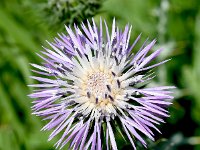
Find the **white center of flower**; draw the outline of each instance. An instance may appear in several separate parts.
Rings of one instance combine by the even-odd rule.
[[[103,97],[106,93],[107,89],[106,91],[107,76],[102,72],[98,72],[94,73],[88,76],[87,87],[87,91],[95,97]]]
[[[103,117],[103,118],[110,119],[110,117],[114,118],[117,114],[116,107],[125,108],[125,100],[129,100],[126,96],[127,93],[124,88],[124,82],[119,80],[121,76],[119,72],[124,63],[123,61],[119,66],[114,58],[106,58],[106,54],[99,54],[98,56],[99,58],[92,57],[88,55],[89,59],[83,58],[79,58],[80,63],[73,60],[76,65],[74,69],[72,78],[74,78],[74,84],[77,88],[76,89],[76,96],[73,100],[80,105],[76,110],[80,114],[83,116],[89,115],[94,118],[98,120]]]
[[[84,93],[86,93],[87,97],[89,102],[95,104],[95,106],[101,109],[104,109],[101,107],[103,107],[110,103],[111,105],[114,100],[114,96],[115,96],[114,92],[116,93],[114,89],[114,87],[111,92],[111,88],[113,87],[112,83],[112,82],[114,79],[109,73],[105,73],[99,70],[97,73],[96,71],[91,73],[87,76],[87,80],[85,82],[86,88],[84,89]]]

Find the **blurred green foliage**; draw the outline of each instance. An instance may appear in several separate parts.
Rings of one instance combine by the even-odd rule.
[[[34,82],[28,77],[32,74],[29,63],[40,63],[41,60],[37,57],[36,53],[42,49],[40,45],[45,45],[45,40],[52,40],[56,33],[52,28],[52,22],[59,32],[64,31],[63,24],[66,23],[73,24],[73,17],[76,13],[80,15],[78,22],[82,19],[84,20],[94,15],[95,20],[98,22],[100,16],[108,21],[110,26],[114,16],[121,29],[128,22],[133,25],[132,37],[131,42],[142,31],[142,35],[141,44],[148,36],[151,40],[156,37],[158,41],[156,47],[164,47],[165,51],[159,57],[157,61],[172,57],[171,61],[157,69],[158,77],[150,84],[157,85],[174,85],[178,88],[175,92],[176,98],[173,105],[170,107],[171,117],[165,121],[168,122],[161,126],[162,135],[156,134],[156,142],[149,141],[150,149],[160,150],[177,150],[175,149],[185,150],[200,149],[200,77],[200,4],[200,0],[153,0],[100,0],[97,8],[96,5],[91,5],[87,9],[88,14],[81,11],[77,12],[73,8],[73,13],[60,17],[59,13],[54,12],[57,8],[50,9],[49,13],[42,12],[46,2],[46,8],[54,7],[54,5],[49,6],[47,2],[43,0],[1,0],[0,3],[0,115],[0,150],[53,150],[53,144],[56,140],[47,143],[48,132],[40,132],[41,127],[46,123],[40,119],[31,114],[31,100],[26,96],[33,90],[26,86]],[[126,144],[120,139],[116,139],[120,149],[130,149],[130,145]],[[61,5],[62,10],[65,6]],[[101,6],[100,10],[96,10]],[[47,15],[45,20],[44,15]],[[78,2],[76,6],[80,5]]]
[[[40,13],[40,17],[41,15],[46,22],[50,25],[50,27],[56,30],[63,30],[64,28],[63,24],[69,25],[73,25],[74,23],[78,24],[82,22],[82,21],[86,21],[86,19],[94,16],[99,10],[99,9],[105,0],[48,0],[48,2],[45,0],[41,0],[43,1],[36,3],[38,4],[33,7],[39,11]]]

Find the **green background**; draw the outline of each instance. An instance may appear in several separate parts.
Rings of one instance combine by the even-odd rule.
[[[93,16],[98,23],[100,16],[107,21],[110,27],[114,16],[121,29],[127,23],[133,24],[132,36],[131,41],[133,42],[135,38],[138,34],[142,33],[141,44],[148,36],[150,40],[157,38],[157,44],[154,49],[161,47],[165,49],[162,54],[158,57],[157,62],[169,58],[173,58],[170,62],[156,69],[157,75],[156,79],[150,84],[155,85],[175,85],[177,88],[174,94],[175,98],[174,103],[169,109],[171,116],[167,119],[165,124],[159,126],[162,133],[161,135],[156,133],[156,142],[152,142],[147,139],[149,145],[149,149],[168,150],[174,150],[178,149],[183,150],[200,150],[200,60],[200,0],[105,0],[101,0],[102,5],[99,10],[94,4],[95,9],[90,8],[91,12],[96,11],[93,14],[81,16],[78,21],[85,21],[86,17]],[[53,145],[57,139],[47,143],[47,139],[50,132],[40,132],[41,127],[45,124],[45,122],[31,114],[31,99],[27,96],[33,89],[26,86],[35,82],[28,77],[32,74],[30,63],[40,63],[41,61],[36,54],[42,50],[42,45],[46,45],[45,40],[52,41],[57,32],[64,32],[64,23],[74,23],[70,19],[75,12],[67,15],[66,20],[62,18],[55,21],[51,18],[59,18],[57,13],[47,13],[43,11],[46,1],[32,0],[0,0],[0,150],[54,150]],[[120,149],[131,149],[128,143],[124,143],[121,138],[116,138]],[[145,149],[142,147],[138,144],[138,149]],[[74,5],[79,5],[77,1]],[[81,14],[82,12],[76,13]]]

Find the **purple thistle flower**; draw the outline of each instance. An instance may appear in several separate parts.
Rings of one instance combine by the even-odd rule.
[[[151,70],[152,69],[168,61],[168,60],[152,65],[148,65],[153,59],[159,55],[162,50],[161,48],[150,54],[147,54],[154,45],[156,41],[154,40],[149,44],[144,43],[138,52],[134,56],[131,51],[140,38],[140,34],[133,44],[129,46],[131,27],[127,24],[123,33],[116,27],[114,18],[112,26],[111,37],[105,21],[106,38],[103,38],[103,29],[102,20],[98,29],[93,19],[92,24],[88,22],[87,27],[83,22],[81,30],[74,24],[74,33],[71,28],[66,26],[67,34],[58,34],[60,38],[55,38],[55,41],[49,44],[53,50],[44,47],[43,56],[38,54],[45,62],[44,65],[31,64],[36,68],[35,72],[43,76],[42,77],[32,76],[32,78],[40,82],[40,84],[34,84],[30,86],[39,88],[33,93],[28,96],[36,99],[32,108],[35,115],[40,116],[49,121],[41,130],[53,130],[49,137],[49,141],[60,133],[63,134],[54,146],[61,148],[68,143],[70,149],[84,149],[101,150],[106,148],[109,149],[117,150],[117,146],[115,138],[115,132],[121,132],[130,142],[135,150],[136,148],[133,138],[138,140],[146,147],[146,143],[142,136],[144,135],[154,141],[154,136],[152,129],[159,131],[155,125],[164,122],[163,117],[169,117],[166,107],[170,105],[173,98],[170,91],[174,86],[165,86],[150,88],[144,87],[151,79],[155,77]],[[122,128],[116,130],[117,125]]]

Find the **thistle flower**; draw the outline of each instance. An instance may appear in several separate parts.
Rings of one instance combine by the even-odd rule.
[[[59,134],[60,137],[55,146],[61,148],[68,143],[69,149],[76,149],[85,150],[90,149],[95,150],[110,149],[117,150],[117,146],[114,133],[118,132],[131,143],[134,149],[137,149],[133,139],[140,141],[146,147],[147,145],[143,137],[144,135],[154,141],[154,135],[152,129],[159,130],[155,125],[164,122],[163,117],[168,117],[169,115],[166,109],[171,103],[170,100],[173,99],[169,90],[175,87],[171,86],[163,86],[150,88],[144,87],[151,79],[155,77],[152,69],[168,61],[166,60],[152,65],[148,65],[154,58],[158,56],[162,49],[159,49],[149,54],[150,49],[154,46],[156,39],[148,44],[144,43],[138,52],[134,55],[131,51],[140,38],[141,35],[138,36],[132,45],[129,45],[131,26],[127,25],[123,32],[115,25],[115,18],[112,25],[111,37],[106,22],[104,22],[106,34],[106,38],[103,38],[103,24],[101,19],[99,29],[93,19],[91,24],[88,20],[87,27],[83,22],[81,25],[81,30],[74,24],[74,33],[71,28],[66,26],[67,34],[58,34],[60,38],[55,38],[54,42],[47,42],[53,50],[44,47],[43,55],[37,54],[45,61],[44,65],[31,64],[36,68],[35,72],[43,76],[42,77],[32,76],[33,79],[38,80],[40,84],[29,85],[39,89],[29,96],[36,99],[32,108],[35,115],[40,116],[49,121],[41,130],[53,130],[49,137],[50,140]]]

